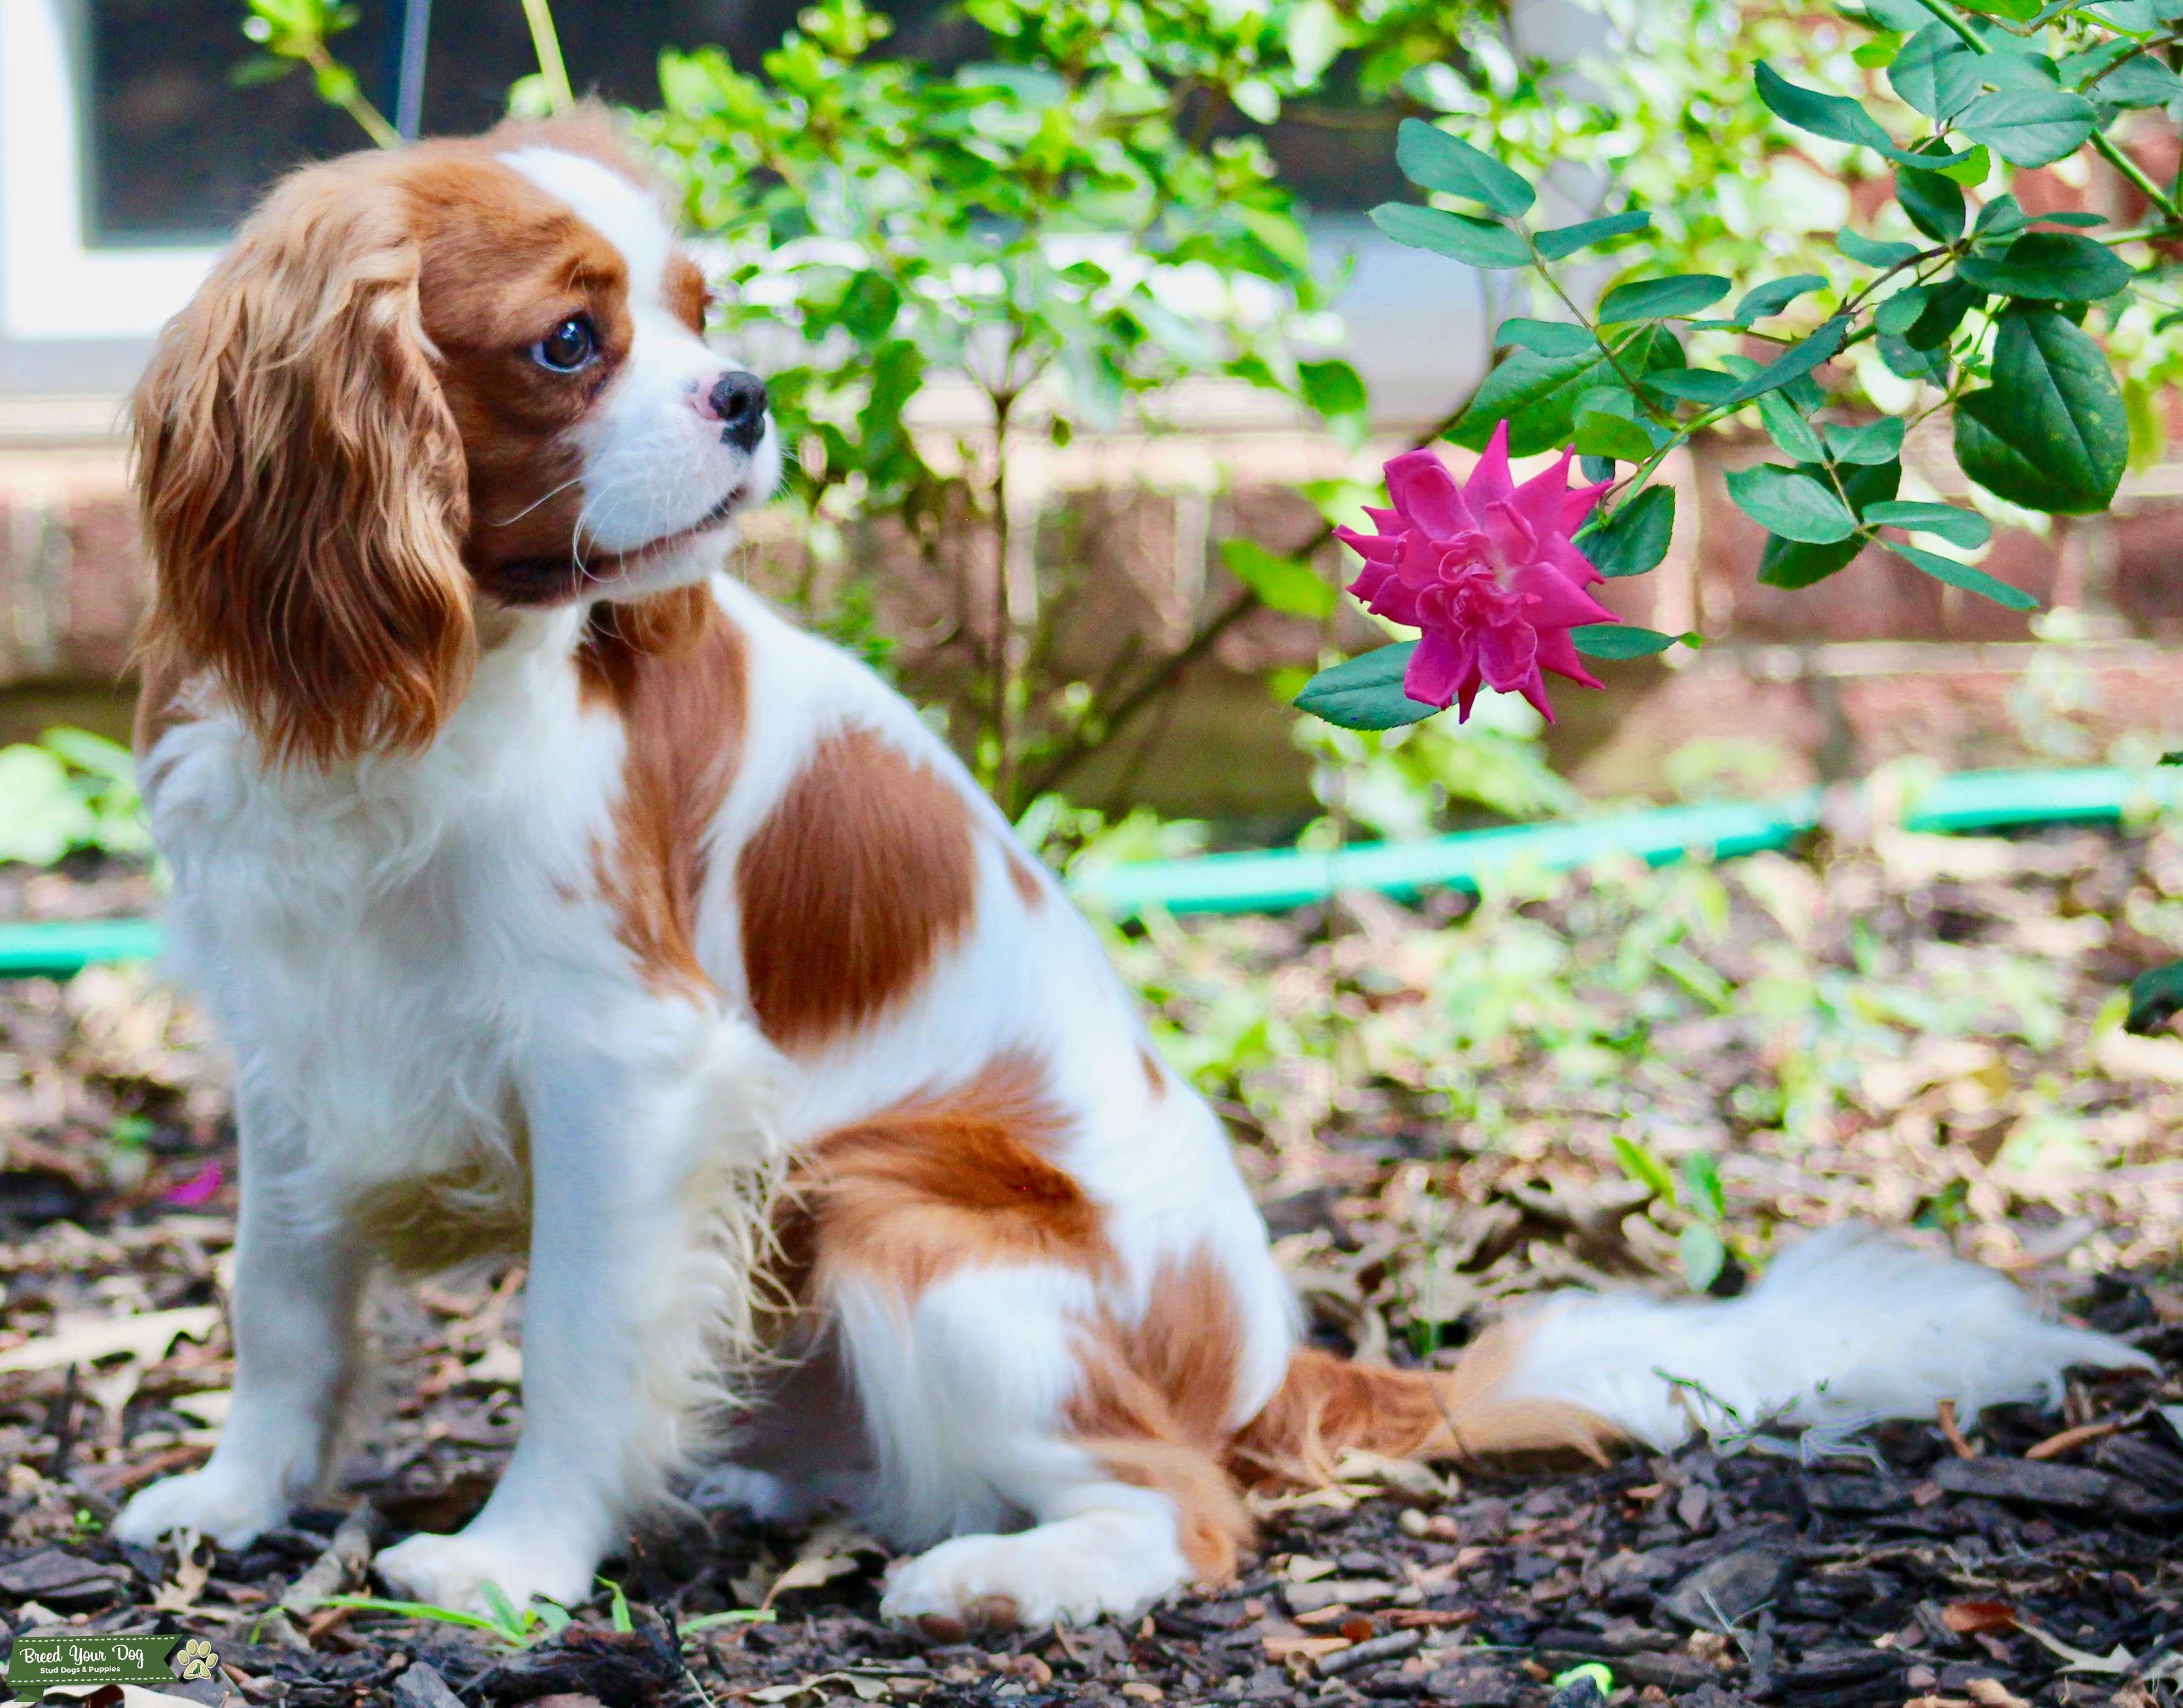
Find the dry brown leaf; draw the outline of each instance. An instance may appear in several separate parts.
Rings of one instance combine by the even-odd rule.
[[[203,1340],[219,1322],[221,1314],[216,1306],[183,1307],[114,1319],[96,1319],[66,1324],[55,1333],[38,1338],[0,1353],[0,1373],[58,1368],[71,1364],[88,1364],[109,1356],[125,1354],[142,1362],[155,1362],[164,1356],[177,1338]]]
[[[1949,1630],[1961,1635],[1985,1632],[1997,1633],[2014,1630],[2016,1626],[2015,1609],[2008,1604],[1991,1601],[1964,1600],[1950,1603],[1942,1611],[1943,1622]]]

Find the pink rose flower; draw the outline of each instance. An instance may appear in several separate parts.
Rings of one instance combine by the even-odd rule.
[[[1505,421],[1499,425],[1467,484],[1459,485],[1435,453],[1423,449],[1397,456],[1385,465],[1392,509],[1366,509],[1378,531],[1370,537],[1344,526],[1335,532],[1364,560],[1349,591],[1372,611],[1424,631],[1404,674],[1404,692],[1412,700],[1444,709],[1454,702],[1467,719],[1480,685],[1522,694],[1551,722],[1554,718],[1541,673],[1548,670],[1586,687],[1602,686],[1584,667],[1568,631],[1577,626],[1620,620],[1584,590],[1606,578],[1572,545],[1569,537],[1598,504],[1608,482],[1570,492],[1567,474],[1574,453],[1519,487],[1512,484]]]

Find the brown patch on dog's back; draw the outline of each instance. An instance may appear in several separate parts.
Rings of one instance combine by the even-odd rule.
[[[658,991],[709,989],[693,944],[697,899],[705,876],[708,837],[738,765],[747,720],[747,667],[744,638],[703,587],[596,609],[576,658],[585,703],[609,709],[623,723],[625,738],[622,795],[614,809],[615,842],[597,854],[597,880],[616,915],[617,936],[635,956],[648,985]]]
[[[1003,853],[1011,884],[1028,910],[1036,911],[1042,908],[1046,899],[1044,887],[1037,872],[1025,854],[1014,846],[1003,843]]]
[[[853,726],[821,742],[742,852],[738,866],[744,962],[751,1004],[767,1038],[786,1049],[807,1049],[869,1021],[915,988],[942,950],[960,937],[973,917],[976,873],[971,821],[967,804],[949,782],[869,728]]]
[[[1166,1085],[1164,1071],[1158,1057],[1149,1047],[1140,1044],[1137,1052],[1140,1065],[1147,1082],[1151,1099],[1155,1103],[1164,1100],[1166,1094]]]
[[[1043,1065],[1024,1054],[999,1056],[963,1087],[919,1098],[824,1136],[804,1153],[791,1184],[780,1238],[789,1286],[806,1305],[820,1299],[836,1279],[848,1273],[885,1279],[908,1298],[964,1264],[1049,1261],[1102,1271],[1112,1261],[1097,1207],[1047,1153],[1067,1133],[1067,1119],[1050,1099]]]

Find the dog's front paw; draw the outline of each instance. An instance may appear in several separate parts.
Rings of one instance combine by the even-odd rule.
[[[1126,1553],[1091,1546],[1066,1523],[1044,1526],[1014,1534],[965,1536],[942,1543],[896,1568],[881,1601],[882,1617],[916,1624],[936,1640],[956,1642],[978,1631],[1089,1623],[1104,1615],[1130,1616],[1181,1583],[1186,1568],[1172,1547],[1149,1538],[1150,1544]]]
[[[238,1472],[215,1460],[204,1468],[155,1483],[133,1497],[114,1523],[113,1533],[122,1541],[150,1546],[168,1534],[192,1530],[229,1549],[240,1549],[286,1519],[289,1505],[278,1486],[261,1475]]]
[[[467,1531],[453,1534],[418,1534],[378,1555],[374,1568],[387,1584],[407,1599],[459,1611],[490,1615],[494,1611],[482,1590],[489,1580],[516,1609],[526,1606],[533,1597],[542,1597],[567,1607],[583,1601],[592,1594],[595,1561],[577,1557],[550,1538],[477,1535]]]

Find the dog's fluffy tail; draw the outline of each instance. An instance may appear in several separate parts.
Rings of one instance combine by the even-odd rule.
[[[1671,1448],[1698,1427],[1718,1436],[1814,1431],[1824,1441],[1887,1418],[1930,1417],[1943,1399],[1967,1417],[1997,1402],[2057,1400],[2068,1367],[2152,1367],[2147,1356],[2107,1335],[2052,1323],[2006,1278],[1974,1265],[1925,1255],[1867,1229],[1849,1226],[1808,1238],[1778,1259],[1756,1288],[1734,1300],[1664,1303],[1636,1295],[1565,1295],[1480,1338],[1453,1371],[1436,1374],[1358,1366],[1309,1349],[1295,1354],[1281,1390],[1237,1438],[1235,1458],[1245,1475],[1323,1479],[1345,1449],[1420,1460],[1572,1448],[1593,1455],[1617,1439]]]

